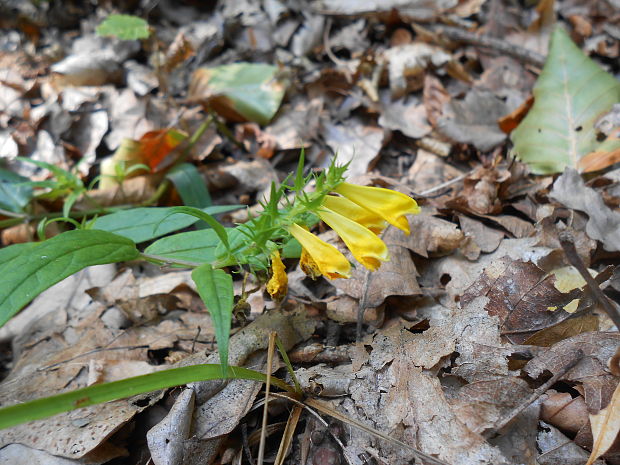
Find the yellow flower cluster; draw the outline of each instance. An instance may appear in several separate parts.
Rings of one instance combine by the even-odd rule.
[[[388,246],[377,236],[389,223],[409,235],[409,225],[406,215],[419,213],[420,209],[415,201],[406,195],[389,189],[361,186],[342,182],[334,191],[341,196],[326,196],[317,212],[318,216],[337,233],[347,246],[354,258],[371,271],[377,270],[382,262],[389,260]],[[344,255],[333,246],[320,239],[305,228],[294,223],[288,227],[289,233],[298,240],[302,247],[300,266],[305,273],[314,278],[322,275],[330,279],[351,277],[351,265]],[[279,256],[272,258],[273,276],[269,284],[274,289],[281,289],[276,283],[276,270],[280,270]]]

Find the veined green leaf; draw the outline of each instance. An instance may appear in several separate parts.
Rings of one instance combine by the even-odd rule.
[[[206,264],[192,270],[192,278],[196,284],[199,295],[205,304],[212,318],[215,330],[219,354],[224,375],[228,366],[228,346],[231,323],[234,296],[232,278],[229,274],[220,269],[213,269],[210,264]]]
[[[192,225],[198,221],[199,217],[176,213],[186,213],[184,210],[174,210],[187,207],[145,207],[123,210],[97,218],[91,228],[111,232],[128,238],[137,243],[146,241]],[[231,206],[212,206],[198,211],[204,214],[216,214],[240,208],[239,204]]]
[[[65,393],[21,403],[0,409],[0,428],[6,428],[30,421],[45,418],[60,413],[105,402],[116,400],[140,394],[194,382],[217,379],[243,379],[266,382],[266,375],[256,371],[241,367],[229,367],[227,376],[222,376],[221,366],[214,364],[204,364],[171,369],[108,383],[95,385]],[[270,382],[279,388],[292,392],[292,388],[281,380],[272,376]]]
[[[529,165],[532,171],[537,174],[546,174],[562,172],[566,167],[580,168],[579,162],[585,156],[600,149],[602,144],[598,141],[594,125],[597,120],[616,103],[620,102],[620,82],[590,59],[573,43],[564,30],[558,27],[552,34],[548,58],[533,91],[535,99],[534,105],[525,118],[513,132],[514,151],[517,157]],[[605,145],[607,152],[620,148],[620,138]]]
[[[0,327],[25,305],[45,289],[88,266],[132,260],[138,257],[139,253],[132,241],[126,238],[103,231],[89,230],[76,230],[63,233],[51,239],[30,247],[22,247],[19,252],[0,266],[0,322]]]
[[[38,243],[34,242],[25,242],[27,243],[14,244],[6,247],[0,248],[0,267],[5,263],[12,260],[21,254],[25,253],[29,250],[39,245]]]

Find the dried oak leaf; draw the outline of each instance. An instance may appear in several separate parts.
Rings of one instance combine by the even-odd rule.
[[[580,334],[556,344],[530,361],[525,368],[526,372],[533,378],[537,378],[546,370],[554,374],[563,369],[574,357],[579,350],[583,353],[583,357],[576,366],[569,370],[561,379],[582,384],[585,401],[590,413],[596,413],[609,404],[618,381],[616,377],[610,374],[607,362],[614,354],[620,342],[620,334],[611,332],[590,332]]]

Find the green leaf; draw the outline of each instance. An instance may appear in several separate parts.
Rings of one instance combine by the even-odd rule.
[[[12,172],[0,168],[0,208],[17,213],[22,212],[24,207],[28,204],[33,197],[33,192],[32,187],[24,183],[28,182],[28,179]]]
[[[16,256],[0,265],[0,323],[0,327],[25,305],[40,293],[54,284],[88,266],[132,260],[138,257],[139,253],[132,241],[108,232],[92,230],[76,230],[63,233],[51,239],[27,248],[22,248]]]
[[[111,36],[116,37],[122,40],[128,40],[145,39],[149,37],[150,33],[148,24],[144,19],[130,15],[109,15],[96,29],[96,33],[100,36]]]
[[[192,216],[202,220],[212,227],[223,245],[228,249],[229,247],[229,241],[227,231],[216,219],[207,212],[209,210],[216,207],[209,207],[202,210],[192,207],[172,207],[169,213],[180,213]],[[236,209],[241,206],[235,206]]]
[[[195,166],[189,163],[184,163],[175,167],[167,173],[166,177],[171,180],[182,199],[185,205],[198,208],[202,208],[212,205],[212,200],[204,180]]]
[[[301,244],[295,239],[293,238],[286,242],[282,248],[282,258],[300,258],[302,249]]]
[[[594,125],[598,118],[610,109],[614,103],[620,102],[620,82],[602,69],[584,54],[570,39],[565,31],[559,27],[554,30],[551,39],[548,58],[533,91],[535,99],[534,105],[526,117],[512,134],[515,155],[529,165],[534,174],[546,174],[562,172],[565,167],[579,168],[579,162],[586,155],[600,148]],[[615,143],[606,146],[607,151],[620,148],[620,140],[616,139]]]
[[[25,253],[32,248],[39,245],[38,243],[34,242],[26,242],[28,243],[14,244],[0,249],[0,267],[5,263],[12,260],[21,254]]]
[[[186,213],[182,211],[175,211],[175,208],[188,208],[186,207],[144,207],[132,209],[123,210],[97,218],[93,224],[92,229],[108,231],[128,238],[137,243],[146,241],[192,225],[200,218],[176,213]],[[231,206],[213,206],[198,211],[204,214],[216,214],[240,208],[239,204]]]
[[[156,255],[165,259],[173,259],[201,263],[213,263],[216,259],[215,249],[220,244],[220,240],[215,230],[211,229],[204,230],[185,232],[162,238],[152,244],[145,249],[146,254]]]
[[[228,119],[237,121],[241,120],[253,121],[263,125],[268,124],[279,108],[286,89],[286,82],[280,78],[278,66],[254,63],[235,63],[211,68],[202,68],[196,71],[192,78],[189,99],[208,102],[217,113]]]
[[[221,366],[213,364],[198,365],[176,368],[108,383],[95,385],[69,392],[17,404],[0,409],[0,429],[6,428],[30,421],[46,418],[56,414],[76,409],[158,390],[200,381],[219,379],[245,379],[266,383],[266,375],[256,371],[241,367],[229,367],[227,376],[222,376]],[[281,380],[272,376],[270,381],[273,385],[293,393],[292,388]]]
[[[212,318],[215,329],[218,350],[222,367],[223,373],[227,373],[228,359],[228,345],[231,323],[234,296],[232,278],[229,274],[220,269],[213,269],[210,264],[205,264],[193,270],[192,277],[196,284],[199,295],[205,304]]]

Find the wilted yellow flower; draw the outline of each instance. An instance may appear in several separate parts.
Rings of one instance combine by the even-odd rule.
[[[356,204],[378,215],[389,223],[405,232],[407,235],[411,233],[406,215],[419,213],[420,209],[414,199],[402,193],[388,189],[356,185],[343,182],[336,187],[335,191]]]
[[[274,300],[280,300],[284,298],[288,290],[288,279],[284,264],[281,259],[278,251],[274,251],[271,256],[271,261],[272,275],[268,282],[266,287],[267,291]]]
[[[318,212],[319,217],[335,231],[345,243],[352,254],[359,262],[369,270],[374,271],[379,268],[381,262],[389,260],[389,253],[386,244],[376,235],[371,230],[348,218],[323,206]]]
[[[296,224],[293,224],[288,227],[288,231],[298,240],[302,247],[301,265],[305,272],[311,276],[313,275],[305,270],[304,265],[310,271],[314,270],[316,276],[316,271],[330,279],[350,277],[350,264],[343,254],[333,246],[320,239],[309,231]]]
[[[346,198],[337,196],[328,195],[323,198],[322,205],[337,213],[344,216],[369,229],[376,234],[384,230],[387,224],[385,220],[379,215],[363,207],[358,205]]]

